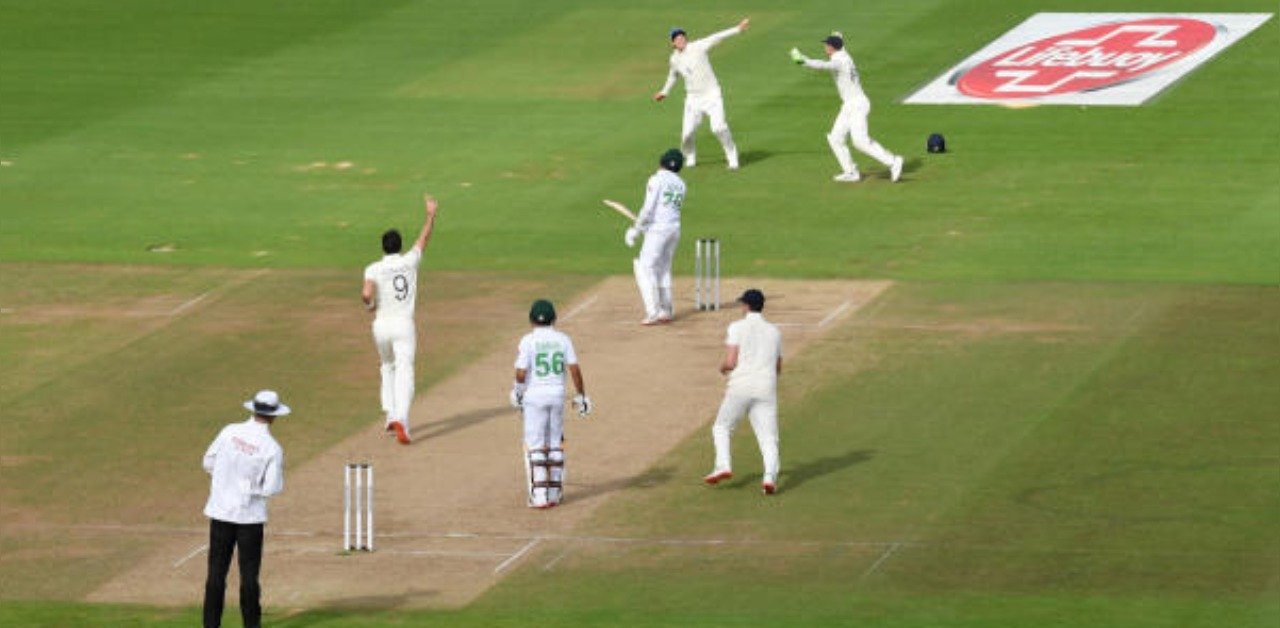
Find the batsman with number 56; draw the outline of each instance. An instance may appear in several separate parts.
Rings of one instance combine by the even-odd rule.
[[[584,418],[591,413],[591,400],[586,396],[582,375],[572,341],[567,335],[554,328],[556,314],[553,304],[545,299],[534,302],[529,313],[529,320],[534,329],[521,338],[514,366],[515,379],[510,396],[511,404],[522,411],[528,507],[543,509],[557,506],[562,499],[565,457],[562,445],[564,424],[565,378],[566,370],[571,377],[577,394],[573,399],[574,408]]]
[[[365,267],[362,299],[367,309],[375,313],[372,332],[380,361],[381,384],[380,397],[387,432],[393,432],[400,443],[410,444],[408,416],[411,402],[414,395],[416,339],[414,316],[417,293],[417,276],[423,252],[433,231],[438,205],[435,199],[427,194],[424,199],[426,217],[421,231],[409,252],[402,254],[402,237],[396,229],[390,229],[382,235],[383,258]]]

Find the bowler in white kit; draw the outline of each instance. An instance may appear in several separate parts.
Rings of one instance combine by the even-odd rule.
[[[660,168],[647,181],[644,203],[638,214],[636,222],[624,233],[624,242],[629,247],[633,247],[639,234],[645,234],[639,257],[633,260],[633,270],[645,312],[645,317],[640,323],[647,326],[673,321],[674,311],[672,288],[672,264],[680,236],[681,213],[687,187],[677,173],[683,168],[684,158],[680,150],[670,149],[660,157]]]
[[[515,363],[514,383],[510,395],[511,404],[522,411],[526,475],[527,505],[532,508],[544,509],[558,505],[562,501],[565,459],[562,443],[564,427],[565,375],[569,374],[577,391],[572,403],[581,417],[589,416],[592,408],[590,399],[586,396],[583,378],[574,346],[569,336],[555,329],[556,312],[551,301],[538,300],[530,307],[529,320],[534,329],[521,338]]]
[[[387,431],[394,433],[398,441],[405,445],[411,442],[408,419],[415,384],[414,365],[416,350],[415,308],[417,296],[418,272],[423,252],[433,231],[438,205],[435,199],[427,195],[424,199],[426,217],[419,235],[408,252],[402,254],[401,234],[393,228],[382,235],[383,258],[367,266],[364,273],[362,299],[367,309],[375,312],[372,331],[380,362],[381,385],[380,398]]]
[[[827,61],[810,59],[793,47],[790,53],[793,62],[812,69],[825,70],[831,73],[842,101],[842,105],[827,140],[842,170],[833,180],[843,182],[856,182],[862,179],[845,140],[851,140],[854,147],[890,168],[891,181],[896,182],[900,179],[904,161],[902,157],[892,153],[870,137],[867,121],[871,107],[869,100],[862,88],[859,75],[853,60],[844,47],[843,37],[837,32],[823,39],[824,49],[829,57]]]
[[[696,163],[695,135],[704,115],[708,117],[711,130],[721,144],[726,156],[727,165],[730,170],[736,170],[739,166],[738,152],[726,120],[721,89],[708,57],[710,49],[726,39],[745,31],[749,25],[749,19],[744,19],[736,26],[716,33],[701,39],[689,41],[685,29],[677,28],[671,30],[670,38],[673,51],[670,57],[668,77],[661,90],[654,95],[654,101],[665,100],[679,76],[684,78],[686,97],[683,114],[681,137],[681,149],[686,159],[685,165],[692,168]]]
[[[702,480],[710,486],[733,477],[731,461],[731,435],[744,414],[748,417],[757,439],[763,460],[762,492],[769,496],[776,492],[780,464],[778,440],[777,409],[777,380],[782,368],[782,349],[781,334],[777,327],[764,319],[762,314],[765,298],[761,290],[749,289],[738,299],[745,316],[728,327],[725,356],[720,368],[721,373],[728,376],[726,392],[712,430],[715,453],[714,470]]]

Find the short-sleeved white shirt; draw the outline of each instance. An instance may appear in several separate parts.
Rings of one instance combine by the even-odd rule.
[[[776,397],[777,363],[782,354],[781,334],[776,326],[766,321],[759,312],[750,312],[744,318],[729,325],[725,345],[738,346],[738,359],[736,367],[729,374],[728,388],[732,391],[747,395],[772,398]]]
[[[367,266],[364,273],[364,279],[373,282],[376,288],[376,319],[406,318],[413,320],[417,293],[417,280],[418,270],[422,257],[422,250],[414,246],[408,253],[385,255],[382,259]]]
[[[543,326],[536,328],[521,339],[514,367],[526,371],[526,398],[551,399],[565,399],[565,375],[568,365],[578,364],[578,360],[571,340],[567,335],[550,326]]]

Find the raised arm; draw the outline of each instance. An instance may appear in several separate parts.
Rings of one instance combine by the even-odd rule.
[[[421,231],[414,244],[414,248],[420,250],[424,249],[431,236],[433,229],[438,207],[438,202],[428,194],[424,194],[424,200],[426,217]]]
[[[738,25],[710,35],[700,40],[709,48],[713,47],[728,38],[743,32],[749,27],[749,18],[741,21]]]

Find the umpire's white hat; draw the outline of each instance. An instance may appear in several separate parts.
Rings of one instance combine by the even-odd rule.
[[[244,402],[244,407],[252,411],[257,415],[277,417],[288,415],[291,411],[288,406],[280,402],[279,396],[275,391],[269,390],[261,390],[256,394],[252,400]]]

